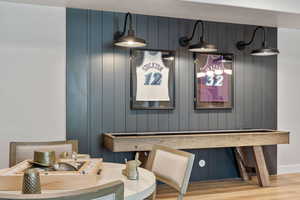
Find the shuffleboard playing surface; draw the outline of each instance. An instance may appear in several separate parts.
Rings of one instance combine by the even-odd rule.
[[[188,131],[166,132],[153,132],[131,133],[104,133],[104,146],[114,152],[148,151],[151,151],[153,144],[167,146],[177,149],[190,149],[213,148],[231,147],[254,146],[259,146],[279,144],[289,144],[289,132],[283,131],[264,129],[248,129],[244,130],[227,130],[205,131]]]

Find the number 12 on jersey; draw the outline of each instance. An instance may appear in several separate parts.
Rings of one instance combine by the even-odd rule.
[[[145,80],[144,85],[161,85],[162,75],[161,73],[157,72],[151,72],[145,75],[143,76],[145,76]]]

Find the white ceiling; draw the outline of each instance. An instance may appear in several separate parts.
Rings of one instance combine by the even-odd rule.
[[[192,19],[200,19],[213,21],[237,23],[278,27],[293,28],[300,28],[300,5],[299,0],[253,0],[249,1],[243,0],[174,0],[0,0],[10,2],[35,4],[53,6],[79,8],[125,12],[130,12],[140,14],[163,16]]]
[[[206,3],[210,4],[228,6],[239,7],[256,9],[263,10],[273,11],[291,13],[300,13],[300,5],[299,0],[213,0],[215,1],[209,0],[182,0],[182,1],[198,3]]]

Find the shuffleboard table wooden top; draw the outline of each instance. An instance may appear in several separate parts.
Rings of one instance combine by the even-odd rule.
[[[104,140],[104,146],[108,149],[114,152],[126,152],[147,151],[151,151],[153,145],[161,145],[171,147],[177,149],[190,149],[213,148],[233,147],[254,146],[260,146],[280,144],[289,144],[289,131],[283,131],[267,129],[247,129],[245,130],[227,130],[205,131],[185,131],[163,132],[120,133],[107,133],[103,134]]]

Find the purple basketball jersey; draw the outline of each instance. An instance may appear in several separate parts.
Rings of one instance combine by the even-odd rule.
[[[228,86],[229,75],[224,73],[224,65],[221,61],[220,56],[216,55],[208,55],[207,58],[206,63],[203,68],[199,70],[206,75],[197,79],[198,89],[198,99],[200,96],[200,101],[203,102],[228,102],[229,100],[229,84]]]

